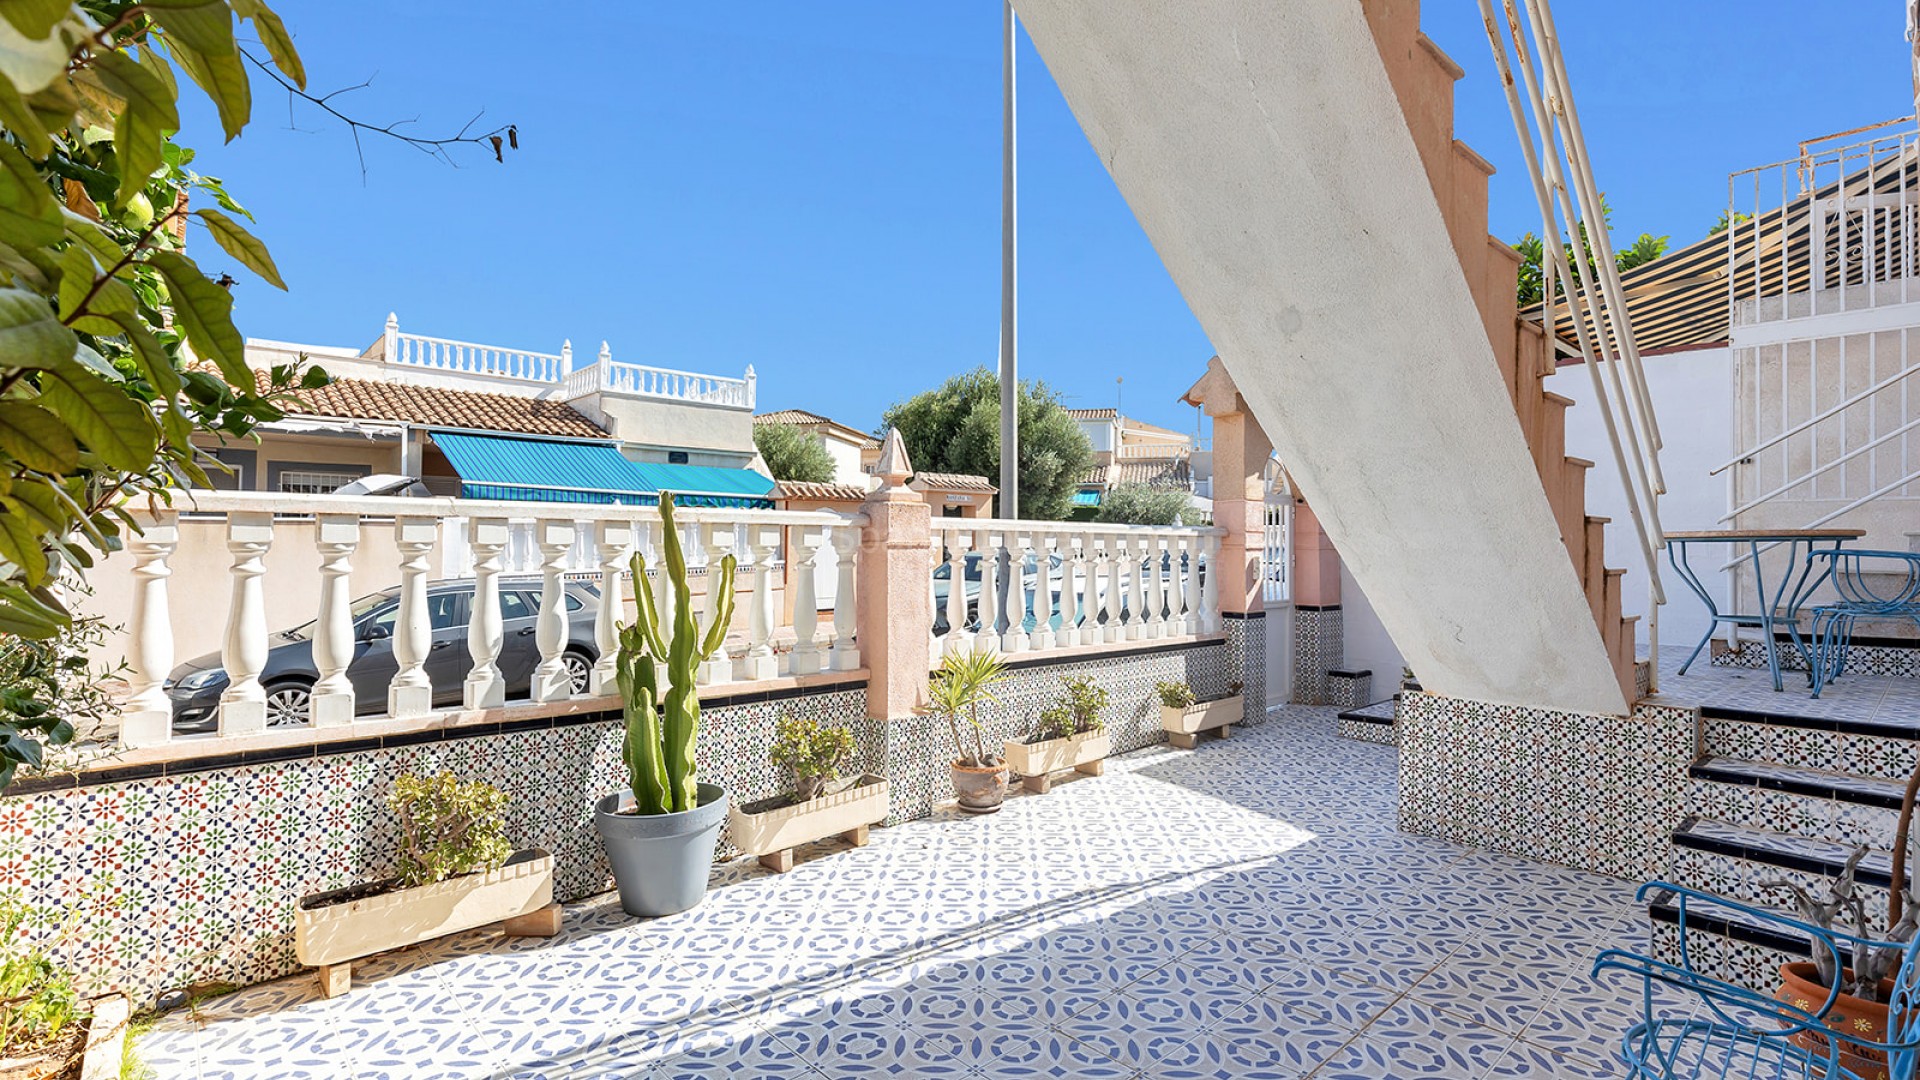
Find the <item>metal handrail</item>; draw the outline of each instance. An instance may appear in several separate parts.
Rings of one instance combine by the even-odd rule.
[[[1910,430],[1920,426],[1920,418],[1915,418],[1897,429],[1879,437],[1837,458],[1809,471],[1766,494],[1758,497],[1719,518],[1719,522],[1727,522],[1794,488],[1831,469],[1847,462]]]
[[[1891,386],[1910,375],[1920,371],[1920,365],[1906,368],[1801,423],[1749,448],[1735,457],[1710,470],[1708,475],[1717,475],[1728,468],[1807,430]]]

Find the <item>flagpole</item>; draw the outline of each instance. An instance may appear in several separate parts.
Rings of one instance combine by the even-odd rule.
[[[1017,26],[1012,0],[1004,0],[1003,65],[1003,151],[1002,174],[1003,189],[1000,387],[1001,395],[1000,516],[1007,518],[1018,518],[1018,466],[1019,438],[1017,424],[1018,389],[1016,347],[1016,117],[1015,46]]]

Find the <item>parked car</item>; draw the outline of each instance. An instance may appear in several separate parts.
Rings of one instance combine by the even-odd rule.
[[[964,556],[963,593],[966,603],[965,626],[977,627],[979,598],[982,586],[980,554],[976,552]],[[933,570],[934,635],[944,635],[947,631],[947,599],[951,589],[951,563],[943,562]],[[1064,576],[1061,557],[1057,552],[1049,555],[1049,577],[1052,615],[1050,626],[1057,629],[1063,624],[1061,586]],[[1034,582],[1038,556],[1025,556],[1023,564],[1023,630],[1031,633],[1037,624],[1032,612],[1035,593]],[[1176,565],[1184,572],[1187,557],[1163,552],[1159,558],[1163,574],[1171,575]],[[1103,607],[1110,578],[1103,572],[1095,581],[1095,598]],[[1010,591],[1006,579],[999,582],[999,595],[1003,607]],[[1123,596],[1121,607],[1122,618],[1129,614],[1129,605]],[[1104,616],[1096,611],[1093,622],[1104,621]],[[1203,565],[1200,576],[1204,582],[1205,570]],[[1007,618],[1003,610],[1000,621]],[[1077,579],[1076,590],[1082,587]]]
[[[466,639],[475,583],[467,579],[429,582],[426,605],[431,623],[431,642],[425,669],[432,682],[434,704],[458,704],[472,663]],[[360,713],[384,712],[388,686],[399,668],[391,647],[399,593],[398,586],[360,598],[350,606],[355,651],[347,669]],[[306,724],[310,693],[319,676],[311,651],[315,621],[270,635],[268,657],[259,679],[267,695],[268,727]],[[540,658],[534,630],[540,602],[540,582],[502,581],[500,589],[504,641],[497,661],[505,679],[509,697],[526,695]],[[200,734],[216,730],[219,699],[230,683],[218,652],[191,659],[175,668],[164,686],[172,704],[174,734]],[[597,589],[591,583],[569,583],[562,594],[567,611],[567,638],[562,656],[576,693],[585,692],[597,653],[592,632],[599,600]]]

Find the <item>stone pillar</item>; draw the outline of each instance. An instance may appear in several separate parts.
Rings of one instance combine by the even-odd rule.
[[[912,472],[899,432],[890,430],[875,469],[883,481],[861,507],[867,520],[858,553],[857,631],[862,654],[870,673],[868,688],[868,718],[888,722],[914,717],[916,708],[924,702],[929,670],[929,638],[918,629],[931,624],[932,614],[928,580],[932,534],[930,506],[905,484]]]
[[[1219,613],[1226,633],[1228,681],[1242,683],[1247,724],[1259,723],[1265,719],[1266,683],[1266,635],[1269,628],[1264,609],[1260,570],[1265,538],[1265,474],[1272,444],[1250,412],[1218,356],[1209,359],[1206,373],[1181,400],[1202,408],[1213,421],[1214,524],[1225,531],[1217,547]]]

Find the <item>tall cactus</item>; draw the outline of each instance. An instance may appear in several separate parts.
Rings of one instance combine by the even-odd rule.
[[[697,665],[711,658],[723,642],[734,611],[735,558],[729,554],[720,561],[717,574],[709,573],[709,588],[716,590],[715,616],[703,639],[696,627],[686,563],[675,524],[672,492],[662,491],[659,507],[663,524],[664,573],[674,598],[670,637],[664,630],[647,581],[645,557],[636,551],[631,562],[636,608],[634,622],[620,626],[616,674],[627,720],[623,755],[639,814],[652,815],[691,810],[697,805],[696,745],[700,710],[696,686]],[[657,664],[666,664],[666,689],[662,696]]]

